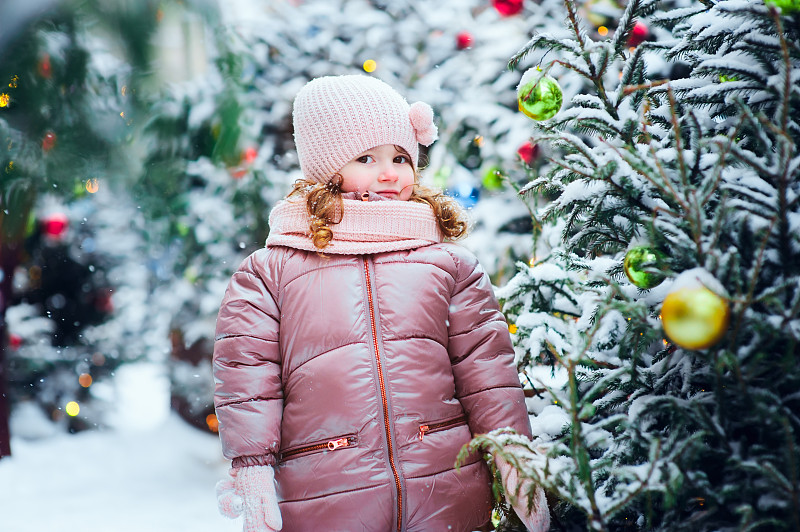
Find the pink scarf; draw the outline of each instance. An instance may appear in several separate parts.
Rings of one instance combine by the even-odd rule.
[[[333,237],[329,245],[321,250],[315,247],[311,239],[310,217],[307,211],[305,199],[295,201],[283,200],[274,207],[269,216],[270,232],[265,246],[285,246],[297,249],[333,254],[369,254],[412,249],[443,241],[433,210],[428,204],[416,202],[388,200],[376,194],[369,194],[369,201],[361,201],[356,193],[343,194],[343,215],[340,223],[331,226]]]

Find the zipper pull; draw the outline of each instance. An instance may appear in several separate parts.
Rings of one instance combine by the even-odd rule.
[[[369,201],[369,191],[362,193],[361,198],[362,201]]]
[[[422,441],[424,436],[425,432],[429,431],[429,426],[427,425],[421,425],[419,429],[419,440]]]
[[[337,449],[341,447],[345,447],[349,445],[349,442],[347,438],[340,438],[340,439],[328,441],[327,445],[328,449],[332,451]]]

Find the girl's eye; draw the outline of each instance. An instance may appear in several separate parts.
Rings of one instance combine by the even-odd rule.
[[[364,163],[364,164],[374,162],[374,157],[370,155],[364,155],[357,158],[357,162]]]
[[[395,156],[394,161],[395,163],[400,164],[405,164],[409,162],[409,160],[406,156],[402,155],[397,155],[399,156]]]

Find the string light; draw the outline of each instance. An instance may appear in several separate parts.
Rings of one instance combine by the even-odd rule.
[[[213,432],[218,432],[218,427],[219,425],[218,420],[215,414],[211,412],[206,418],[206,423],[209,429]]]
[[[49,152],[55,146],[57,138],[56,135],[53,131],[47,131],[43,137],[41,147],[45,152]]]
[[[84,373],[80,375],[78,380],[80,385],[84,388],[88,388],[92,385],[93,380],[90,374],[86,373]]]
[[[597,33],[601,36],[604,37],[608,35],[609,31],[607,27],[603,26],[599,26],[597,29]]]
[[[10,96],[6,93],[0,93],[0,107],[8,107],[10,103]]]
[[[74,401],[71,401],[66,404],[65,409],[66,412],[69,416],[74,417],[78,415],[80,411],[80,407],[78,403]]]
[[[364,71],[370,73],[375,71],[377,67],[377,65],[376,61],[372,59],[368,59],[363,63],[363,67]]]
[[[509,324],[508,327],[510,333],[515,335],[518,329],[516,325],[514,324]]]
[[[31,281],[36,282],[40,280],[41,278],[41,268],[38,266],[32,266],[28,271],[28,276]]]
[[[95,178],[91,178],[86,181],[85,187],[88,192],[92,194],[96,193],[99,189],[99,184],[97,179]]]

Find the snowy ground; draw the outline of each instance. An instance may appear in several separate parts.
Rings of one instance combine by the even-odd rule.
[[[0,460],[0,530],[7,532],[211,532],[241,531],[241,524],[224,518],[217,513],[214,492],[215,482],[226,474],[227,462],[222,461],[217,438],[200,432],[173,415],[160,426],[150,430],[132,433],[115,431],[86,432],[75,435],[61,435],[37,442],[13,441],[13,457]]]
[[[125,428],[83,432],[75,435],[59,434],[36,440],[12,439],[12,457],[0,460],[0,532],[239,532],[242,528],[241,522],[226,519],[217,513],[214,487],[217,480],[225,476],[228,464],[222,457],[218,437],[198,431],[167,410],[156,410],[149,423],[128,423]],[[128,392],[144,391],[137,387],[150,380],[151,368],[126,373]],[[127,409],[128,413],[136,414],[136,410]]]

